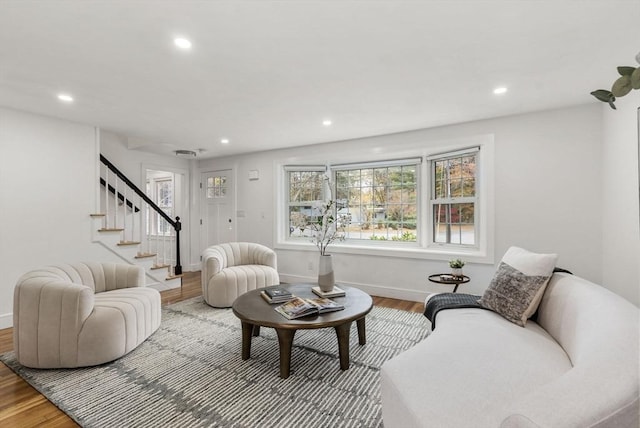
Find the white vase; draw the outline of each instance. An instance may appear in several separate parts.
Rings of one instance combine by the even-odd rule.
[[[335,284],[334,274],[332,264],[332,255],[320,255],[319,263],[318,278],[318,284],[322,292],[328,292],[332,291]]]
[[[463,272],[462,268],[452,268],[452,276],[461,278],[462,276],[463,278]]]

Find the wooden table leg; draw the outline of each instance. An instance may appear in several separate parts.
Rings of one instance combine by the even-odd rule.
[[[243,321],[241,322],[242,328],[242,360],[246,360],[250,358],[251,342],[254,329],[254,325]]]
[[[258,325],[254,325],[253,328],[253,335],[254,337],[258,337],[260,334],[260,326]]]
[[[365,321],[365,316],[356,321],[357,325],[358,334],[359,342],[360,345],[365,345],[366,343]]]
[[[349,335],[352,322],[347,322],[347,323],[334,327],[337,335],[339,352],[340,366],[341,370],[347,370],[350,364],[349,357]]]
[[[292,345],[294,337],[296,330],[292,329],[276,329],[277,334],[279,343],[280,365],[280,377],[284,379],[288,378],[290,374],[290,365],[291,359]]]

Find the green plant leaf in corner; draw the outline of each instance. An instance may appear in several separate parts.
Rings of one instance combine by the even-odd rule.
[[[611,91],[599,89],[590,93],[592,95],[600,101],[605,102],[609,102],[613,96],[613,101],[615,101],[615,98],[611,92]]]
[[[626,95],[632,90],[631,79],[629,75],[624,75],[617,79],[612,86],[611,93],[616,97],[621,97]]]
[[[615,97],[610,91],[606,90],[599,89],[590,93],[592,95],[597,99],[600,101],[608,103],[612,109],[616,109],[615,105],[613,104],[615,101]]]
[[[627,66],[621,66],[617,67],[617,69],[618,73],[622,76],[630,76],[633,72],[635,69],[635,67]]]

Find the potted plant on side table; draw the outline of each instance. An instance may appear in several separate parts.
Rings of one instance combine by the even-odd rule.
[[[458,259],[454,259],[456,260],[451,260],[449,261],[449,265],[452,271],[451,272],[452,276],[457,278],[461,278],[463,277],[463,273],[462,269],[465,264],[464,260]]]

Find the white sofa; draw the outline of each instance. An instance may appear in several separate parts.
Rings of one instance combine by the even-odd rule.
[[[436,328],[424,341],[385,363],[381,370],[382,413],[385,428],[442,427],[547,427],[552,428],[575,427],[639,427],[639,311],[637,307],[604,288],[573,275],[557,272],[551,279],[538,310],[537,322],[529,320],[524,328],[509,322],[496,313],[482,309],[446,309],[437,314]]]
[[[14,292],[13,335],[16,358],[24,366],[35,368],[70,368],[97,365],[117,359],[134,349],[158,329],[161,321],[161,299],[158,290],[146,287],[143,267],[124,264],[87,262],[44,267],[27,273],[18,279]]]
[[[222,308],[232,306],[233,302],[239,295],[258,288],[279,284],[280,280],[277,270],[277,260],[276,253],[271,249],[258,243],[240,242],[232,242],[212,246],[203,251],[201,274],[203,298],[210,306]]]

